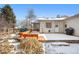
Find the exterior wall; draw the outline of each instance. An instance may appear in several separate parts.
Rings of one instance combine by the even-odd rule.
[[[67,27],[71,27],[75,29],[75,31],[74,35],[79,36],[79,17],[76,17],[72,18],[66,20]]]
[[[59,24],[59,31],[63,33],[65,33],[65,21],[60,21]]]
[[[42,21],[41,23],[40,21],[40,32],[48,32],[49,29],[51,33],[53,28],[46,28],[46,21]]]
[[[55,28],[56,30],[55,25],[58,25],[59,32],[58,30],[59,33],[64,33],[64,28],[65,30],[64,26],[65,28],[64,23],[65,25],[64,21],[58,21],[54,20],[56,21],[40,21],[40,32],[49,33],[49,29],[51,33],[55,33]],[[52,28],[46,28],[46,22],[52,22]]]

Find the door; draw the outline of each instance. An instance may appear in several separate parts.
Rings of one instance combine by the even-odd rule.
[[[55,27],[55,32],[59,32],[59,25],[56,24]]]

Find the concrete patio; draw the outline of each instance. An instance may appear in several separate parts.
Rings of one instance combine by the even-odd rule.
[[[72,36],[64,34],[38,34],[41,36],[45,36],[43,37],[47,40],[45,41],[54,42],[63,42],[74,43],[72,42],[76,43],[79,43],[79,37],[75,36]]]

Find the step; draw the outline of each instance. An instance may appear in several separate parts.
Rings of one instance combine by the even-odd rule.
[[[69,46],[71,44],[64,42],[52,42],[51,45],[54,46]]]

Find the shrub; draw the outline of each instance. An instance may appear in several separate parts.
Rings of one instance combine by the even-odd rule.
[[[20,48],[27,54],[39,54],[43,53],[43,48],[42,50],[43,46],[42,48],[42,42],[41,44],[38,40],[34,39],[23,39],[20,44]]]
[[[5,54],[9,53],[13,50],[14,46],[13,45],[9,45],[11,44],[7,41],[9,40],[4,40],[6,41],[0,42],[0,52],[1,54]]]

